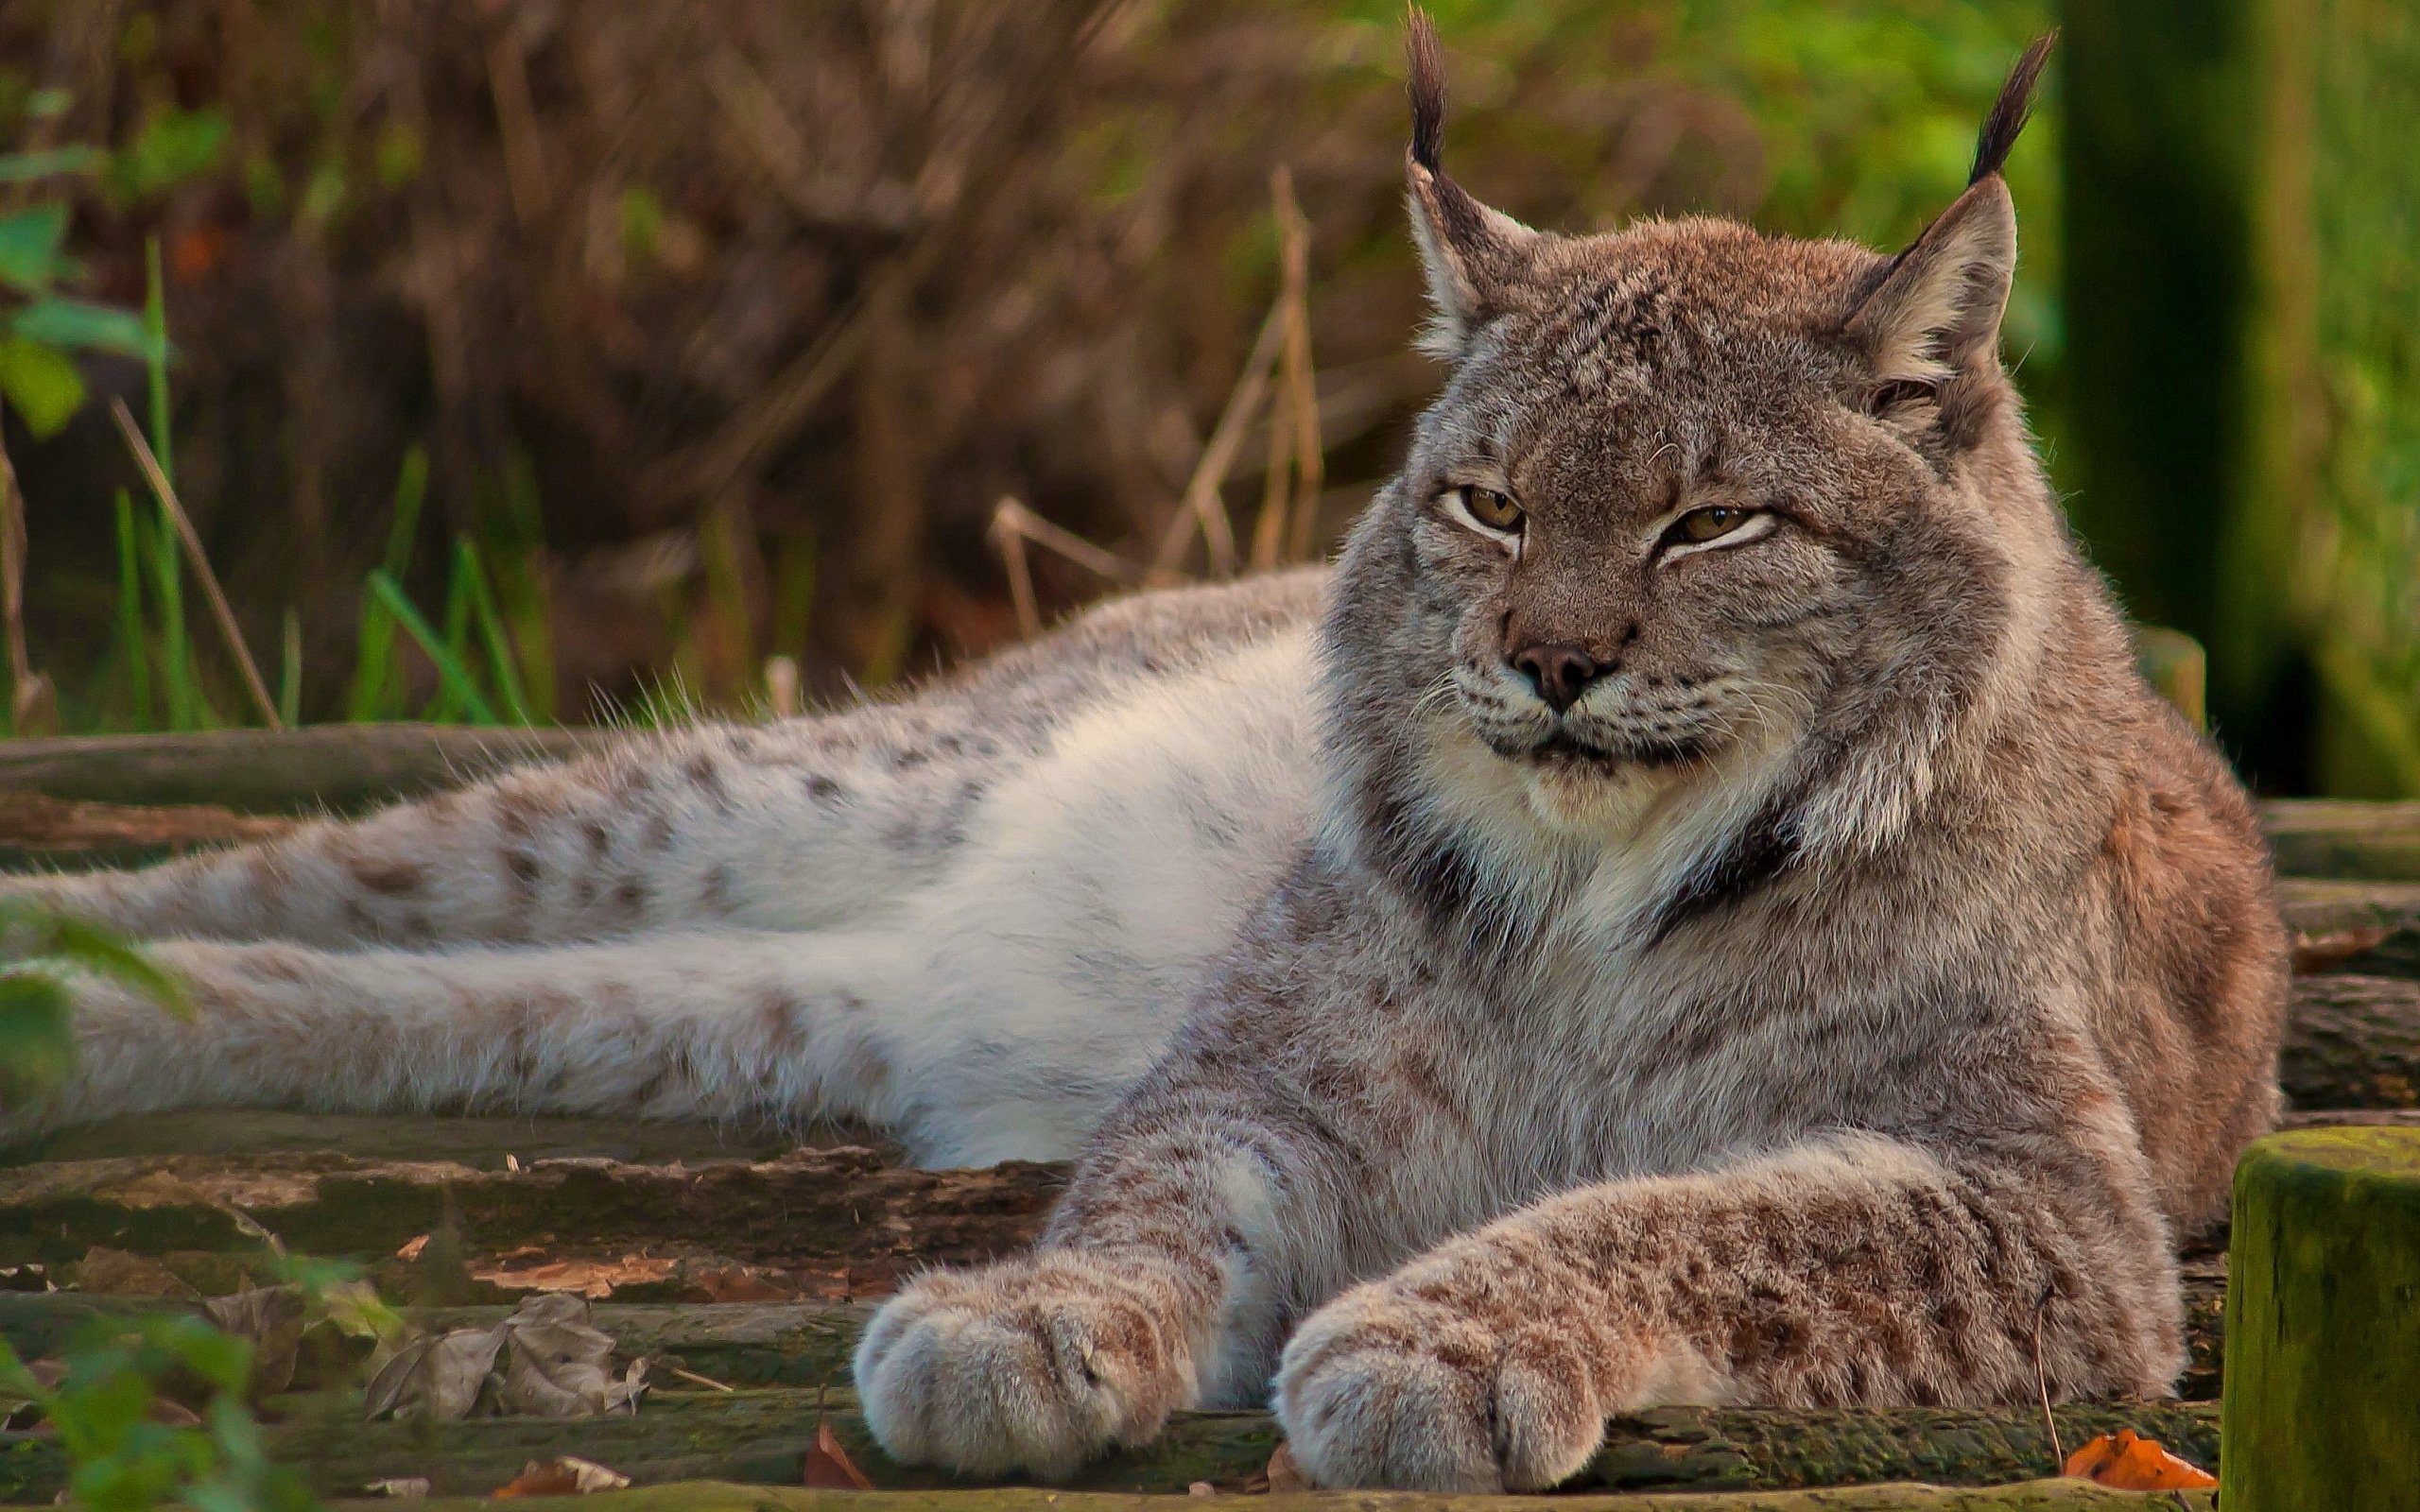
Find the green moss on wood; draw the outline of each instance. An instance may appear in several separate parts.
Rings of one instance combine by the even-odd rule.
[[[2236,1178],[2228,1305],[2222,1497],[2231,1512],[2299,1512],[2406,1505],[2420,1484],[2420,1129],[2332,1127],[2280,1134],[2257,1142],[2245,1153]]]

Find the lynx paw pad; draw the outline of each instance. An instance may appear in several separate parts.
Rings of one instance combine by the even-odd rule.
[[[1470,1314],[1380,1284],[1355,1289],[1312,1316],[1287,1348],[1277,1382],[1277,1409],[1297,1463],[1316,1484],[1334,1487],[1373,1486],[1466,1492],[1539,1489],[1564,1480],[1582,1467],[1602,1438],[1602,1416],[1582,1361],[1569,1347],[1535,1331],[1504,1333]]]
[[[1190,1404],[1193,1370],[1183,1343],[1167,1332],[1166,1300],[1149,1281],[1076,1253],[1052,1252],[976,1271],[937,1273],[917,1280],[879,1310],[856,1354],[855,1377],[870,1427],[890,1455],[906,1463],[938,1463],[972,1475],[1025,1469],[1046,1478],[1062,1477],[1112,1445],[1138,1443],[1155,1435],[1171,1410]]]

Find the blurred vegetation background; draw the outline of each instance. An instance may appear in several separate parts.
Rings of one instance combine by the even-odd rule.
[[[84,731],[343,718],[584,720],[776,705],[888,682],[985,649],[1115,585],[1320,553],[1384,477],[1436,371],[1407,347],[1421,308],[1401,217],[1400,9],[1394,0],[718,0],[714,6],[510,0],[12,0],[0,16],[0,415],[21,500],[0,565],[25,587],[9,671],[13,728]],[[2069,39],[2011,173],[2026,231],[2008,347],[2079,527],[2141,617],[2184,627],[2211,647],[2217,729],[2266,788],[2420,792],[2420,227],[2411,126],[2420,118],[2419,7],[2363,0],[1430,0],[1454,60],[1456,175],[1508,212],[1559,229],[1702,210],[1895,248],[1959,191],[1980,113],[2025,41],[2064,21]],[[140,430],[193,527],[191,547],[143,472],[128,433]],[[229,653],[196,559],[211,563],[257,678]]]

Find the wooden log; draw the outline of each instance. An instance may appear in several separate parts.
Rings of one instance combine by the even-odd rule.
[[[435,792],[510,766],[569,758],[645,737],[612,730],[511,729],[386,724],[311,727],[283,731],[237,730],[179,735],[104,736],[0,742],[0,791],[90,802],[151,806],[208,804],[257,815],[357,810],[400,797]]]
[[[2280,1078],[2289,1098],[2297,1106],[2340,1108],[2403,1108],[2420,1106],[2420,981],[2357,975],[2324,975],[2299,979],[2280,1060]]]
[[[64,1161],[0,1169],[0,1263],[70,1262],[94,1246],[148,1253],[257,1248],[237,1210],[302,1253],[369,1258],[389,1255],[418,1237],[443,1229],[466,1251],[499,1252],[568,1236],[606,1250],[679,1240],[786,1264],[843,1268],[883,1283],[906,1263],[977,1261],[1027,1244],[1064,1181],[1063,1168],[1016,1161],[979,1170],[926,1171],[897,1166],[872,1148],[801,1149],[766,1161],[732,1160],[654,1166],[591,1159],[532,1160],[517,1170],[483,1171],[453,1161],[374,1161],[333,1153],[275,1155],[235,1160],[177,1156]]]
[[[2331,958],[2326,971],[2420,978],[2420,883],[2370,883],[2289,878],[2280,881],[2280,899],[2287,922],[2299,944],[2341,945],[2350,939],[2360,946],[2348,954],[2333,947],[2325,952]]]
[[[2214,1506],[2211,1492],[2162,1493],[2113,1491],[2078,1479],[2061,1477],[1982,1488],[1888,1484],[1845,1491],[1727,1492],[1632,1495],[1616,1493],[1519,1497],[1391,1493],[1382,1501],[1365,1494],[1314,1491],[1254,1498],[1253,1507],[1270,1512],[1368,1512],[1380,1505],[1392,1512],[2194,1512]],[[1002,1487],[975,1491],[812,1491],[717,1482],[683,1482],[596,1495],[581,1501],[582,1512],[1167,1512],[1166,1496]],[[489,1512],[492,1503],[479,1499],[438,1498],[419,1503],[424,1512]],[[338,1503],[362,1512],[393,1508],[393,1503]]]
[[[636,1303],[606,1301],[592,1305],[593,1321],[628,1354],[646,1356],[730,1386],[849,1388],[849,1362],[859,1333],[874,1306],[869,1302],[801,1303]],[[26,1359],[57,1356],[79,1329],[95,1319],[128,1319],[165,1306],[195,1312],[199,1301],[60,1292],[0,1294],[0,1337]],[[2221,1385],[2224,1262],[2222,1258],[2186,1262],[2183,1287],[2190,1364],[2176,1386],[2186,1400],[2216,1400]],[[506,1303],[470,1306],[403,1308],[402,1314],[415,1326],[428,1332],[493,1326],[512,1311]]]
[[[2228,1351],[2221,1498],[2231,1512],[2294,1512],[2409,1505],[2420,1487],[2420,1129],[2298,1130],[2256,1142],[2238,1167],[2230,1263],[2236,1285],[2228,1302]]]
[[[2371,802],[2349,800],[2276,800],[2261,804],[2261,817],[2281,874],[2320,878],[2420,881],[2420,801]]]
[[[907,1489],[971,1486],[929,1468],[898,1466],[877,1449],[857,1414],[812,1389],[730,1392],[655,1392],[632,1415],[574,1419],[491,1418],[441,1424],[359,1421],[356,1395],[334,1393],[301,1403],[267,1435],[268,1452],[322,1495],[341,1495],[388,1477],[426,1476],[438,1494],[478,1495],[505,1483],[528,1460],[567,1453],[610,1466],[643,1485],[700,1478],[796,1486],[803,1455],[824,1412],[848,1452],[878,1487]],[[1566,1490],[1755,1490],[1918,1481],[1955,1486],[1998,1485],[2056,1472],[2042,1409],[2031,1405],[1996,1409],[1776,1409],[1669,1407],[1612,1420],[1602,1449]],[[1094,1463],[1068,1482],[1068,1490],[1178,1493],[1198,1481],[1233,1492],[1262,1472],[1281,1435],[1270,1417],[1255,1411],[1180,1414],[1155,1443]],[[2129,1426],[2206,1467],[2218,1453],[2218,1404],[2124,1402],[2062,1405],[2055,1413],[2061,1443],[2070,1448],[2096,1435]],[[63,1483],[65,1465],[55,1441],[0,1435],[0,1503],[47,1503]]]

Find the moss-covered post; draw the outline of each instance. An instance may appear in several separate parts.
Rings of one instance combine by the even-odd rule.
[[[2235,1183],[2221,1418],[2221,1503],[2230,1512],[2320,1512],[2413,1505],[2420,1493],[2420,1128],[2310,1128],[2256,1141],[2239,1164]]]

